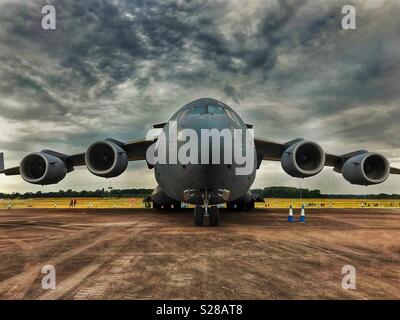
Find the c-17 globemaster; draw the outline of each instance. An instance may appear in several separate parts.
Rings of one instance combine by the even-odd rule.
[[[84,153],[69,155],[49,150],[32,153],[24,157],[18,167],[4,169],[4,156],[0,153],[0,173],[7,175],[19,175],[29,183],[41,185],[57,184],[77,166],[86,166],[90,172],[97,176],[108,178],[119,176],[126,170],[129,161],[145,160],[149,168],[154,170],[156,180],[159,184],[151,195],[155,209],[181,209],[181,202],[195,205],[194,214],[194,221],[197,226],[203,225],[205,216],[209,217],[210,225],[219,225],[219,205],[226,203],[227,207],[231,209],[246,210],[254,208],[254,199],[249,190],[255,179],[256,172],[263,160],[280,161],[284,171],[293,177],[305,178],[317,175],[326,166],[331,167],[353,185],[373,185],[385,182],[391,174],[400,174],[400,169],[391,167],[388,160],[383,155],[362,150],[340,155],[325,153],[319,144],[299,138],[286,143],[280,143],[251,136],[252,125],[246,124],[234,110],[222,102],[209,98],[203,98],[188,103],[176,112],[168,122],[154,125],[161,132],[156,136],[152,136],[124,143],[110,138],[93,143]],[[212,133],[207,136],[207,144],[201,139],[189,141],[193,136],[204,137],[204,132]],[[223,135],[232,132],[231,138]],[[243,135],[235,135],[239,131],[243,131]],[[217,142],[216,133],[221,133]]]

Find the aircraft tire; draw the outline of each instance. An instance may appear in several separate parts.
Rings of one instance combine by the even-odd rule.
[[[255,208],[255,201],[253,198],[249,204],[249,208],[250,210],[254,210]]]
[[[195,209],[194,210],[194,222],[196,226],[203,226],[204,222],[204,210],[201,205],[196,205]]]
[[[180,210],[181,208],[181,202],[179,201],[177,201],[172,204],[174,210]]]
[[[161,210],[162,209],[162,205],[161,205],[157,203],[153,202],[153,208],[157,210]]]
[[[209,208],[209,213],[210,219],[209,217],[210,225],[213,226],[218,226],[219,224],[219,208],[217,206],[213,206]]]

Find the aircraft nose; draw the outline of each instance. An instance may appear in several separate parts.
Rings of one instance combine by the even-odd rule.
[[[215,158],[217,163],[212,163],[214,152],[218,149],[212,150],[216,147],[215,142],[211,137],[208,141],[202,137],[202,130],[210,130],[215,129],[220,132],[225,129],[231,129],[235,127],[230,118],[222,115],[210,114],[204,114],[204,115],[189,117],[182,122],[178,124],[178,132],[184,129],[194,130],[198,140],[198,161],[196,165],[192,163],[184,166],[185,175],[185,179],[189,179],[188,183],[194,188],[205,189],[209,189],[218,188],[221,184],[221,165],[224,165],[225,158],[224,153],[224,138],[220,138],[219,153],[219,160],[217,155]],[[208,150],[208,157],[203,154],[204,150]],[[186,142],[180,142],[179,146],[182,145]],[[208,143],[208,147],[203,145],[204,143]],[[217,139],[215,135],[213,139]],[[203,162],[207,159],[207,163]]]
[[[222,129],[231,127],[234,125],[231,119],[224,115],[210,114],[204,114],[202,115],[194,116],[190,116],[185,119],[181,124],[181,126],[186,128],[190,128],[196,131],[200,134],[200,129],[217,129],[222,130]]]
[[[198,189],[211,189],[219,187],[220,177],[220,173],[219,175],[220,170],[219,165],[205,164],[190,164],[187,169],[190,173],[189,179],[191,179],[193,188]]]

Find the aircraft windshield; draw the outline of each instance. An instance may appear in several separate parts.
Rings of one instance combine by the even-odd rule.
[[[215,115],[213,114],[221,115],[225,115],[225,112],[223,108],[219,106],[211,104],[203,106],[201,106],[192,108],[189,112],[188,114],[191,115],[197,115],[210,114]]]

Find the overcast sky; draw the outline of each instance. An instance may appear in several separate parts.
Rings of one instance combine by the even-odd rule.
[[[166,121],[181,105],[201,97],[213,97],[230,105],[249,123],[254,124],[257,136],[284,142],[300,137],[315,140],[328,152],[339,154],[364,148],[387,155],[394,166],[400,166],[400,4],[400,0],[330,1],[307,0],[285,1],[268,0],[192,1],[73,0],[67,1],[0,0],[0,150],[5,153],[6,167],[17,165],[25,154],[47,148],[67,153],[83,152],[92,142],[109,136],[123,140],[142,137],[153,124]],[[328,167],[318,176],[302,181],[305,187],[318,188],[327,193],[400,193],[400,176],[393,176],[383,185],[368,188],[351,185]],[[56,187],[40,187],[27,184],[19,177],[0,177],[0,192],[68,189],[97,189],[108,185],[108,181],[91,175],[85,168],[78,168]],[[112,180],[113,187],[155,187],[156,181],[144,162],[131,163],[128,172]],[[299,180],[287,176],[278,163],[264,163],[256,176],[255,187],[277,185],[298,186]],[[47,3],[53,4],[57,11],[57,30],[44,32],[41,27],[41,7]],[[344,4],[354,4],[357,9],[357,30],[341,30],[341,9]]]

